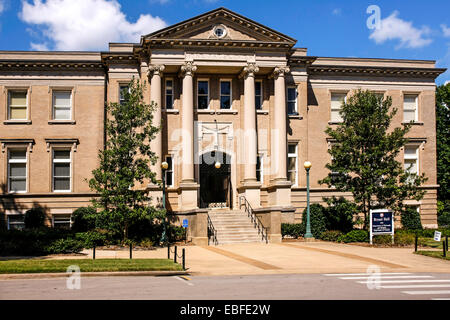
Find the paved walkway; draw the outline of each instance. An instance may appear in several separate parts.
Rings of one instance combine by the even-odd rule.
[[[197,246],[186,246],[186,265],[190,273],[194,275],[233,275],[315,273],[358,273],[365,272],[369,266],[378,266],[382,272],[450,272],[450,262],[439,259],[413,254],[414,248],[380,248],[324,242],[285,242],[280,244],[268,244],[250,243],[203,247]],[[161,248],[156,250],[142,251],[133,251],[133,258],[167,258],[167,248]],[[129,251],[120,251],[96,250],[96,258],[108,258],[125,259],[129,257]],[[49,256],[45,259],[85,259],[92,258],[92,250],[86,250],[83,256]],[[178,254],[181,254],[182,247],[178,247]]]

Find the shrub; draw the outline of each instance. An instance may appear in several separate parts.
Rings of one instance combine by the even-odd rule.
[[[305,231],[303,224],[291,224],[283,223],[281,226],[282,237],[284,238],[286,236],[290,236],[294,238],[297,238],[304,235]]]
[[[82,207],[75,210],[72,215],[72,230],[75,232],[86,232],[92,230],[96,228],[97,213],[94,207]]]
[[[385,235],[375,235],[372,240],[373,244],[381,244],[383,245],[392,244],[392,236],[387,234]]]
[[[326,227],[326,218],[324,213],[325,209],[322,205],[318,204],[312,204],[310,207],[310,218],[311,232],[315,238],[319,238],[322,233],[323,232],[327,230]],[[302,224],[305,231],[306,232],[307,209],[305,208],[303,212],[302,220]]]
[[[171,242],[180,241],[185,239],[185,228],[178,226],[172,225],[168,225],[167,228],[167,232],[169,241]]]
[[[74,253],[78,253],[83,250],[83,244],[81,241],[74,239],[68,238],[66,239],[59,239],[51,243],[46,249],[46,251],[50,254],[57,254]]]
[[[415,209],[411,208],[406,208],[406,210],[405,211],[401,213],[401,222],[404,229],[415,230],[423,230],[420,218],[420,215]]]
[[[369,234],[367,231],[363,230],[352,230],[346,234],[339,236],[339,237],[337,241],[340,242],[348,243],[357,242],[368,242],[369,240]]]
[[[107,234],[101,233],[98,231],[90,231],[86,232],[76,233],[75,238],[76,240],[80,241],[83,245],[84,248],[93,248],[95,244],[95,246],[99,246],[104,245],[107,241]]]
[[[341,231],[337,230],[330,230],[332,231],[328,231],[322,232],[322,233],[320,237],[321,240],[328,241],[336,242],[340,236],[344,234]]]
[[[353,230],[354,224],[353,217],[357,215],[358,211],[356,204],[351,202],[347,200],[343,197],[337,198],[333,196],[332,198],[324,198],[328,205],[328,207],[324,208],[324,212],[326,220],[326,230],[338,230],[344,233],[351,232],[349,231]]]
[[[415,240],[415,234],[409,231],[405,230],[396,230],[394,236],[394,243],[397,245],[409,245],[414,244]]]
[[[41,208],[33,208],[31,209],[26,211],[24,219],[25,227],[28,229],[33,229],[40,228],[44,226],[45,216],[45,214]]]
[[[154,244],[153,241],[148,238],[145,239],[144,239],[140,242],[140,246],[145,248],[149,248],[153,247]]]

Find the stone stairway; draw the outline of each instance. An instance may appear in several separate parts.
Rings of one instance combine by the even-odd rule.
[[[250,217],[243,211],[237,210],[209,210],[209,216],[214,227],[217,233],[218,244],[244,243],[255,242],[262,242],[262,236],[258,233],[258,229],[253,224]]]

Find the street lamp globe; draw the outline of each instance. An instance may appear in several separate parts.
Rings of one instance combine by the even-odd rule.
[[[222,168],[221,167],[221,164],[218,160],[215,164],[215,168],[218,169]]]
[[[308,170],[312,167],[312,165],[310,161],[305,161],[304,163],[304,167],[307,171]]]
[[[168,164],[168,163],[164,161],[165,162],[162,162],[161,166],[163,170],[167,170],[169,165]]]

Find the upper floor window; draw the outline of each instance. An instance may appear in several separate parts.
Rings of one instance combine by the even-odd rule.
[[[418,121],[418,95],[413,95],[407,94],[409,95],[404,95],[404,105],[403,110],[404,118],[404,122],[417,121]]]
[[[119,88],[119,102],[121,105],[127,102],[127,93],[129,93],[129,85],[120,85]]]
[[[263,97],[262,82],[261,80],[257,80],[256,82],[255,80],[255,106],[256,110],[260,110],[262,109],[263,101]]]
[[[53,165],[53,192],[71,192],[71,150],[69,149],[59,150],[61,149],[57,149],[53,151],[53,157],[52,161]]]
[[[262,155],[258,155],[257,157],[256,170],[256,177],[257,181],[262,183],[263,181],[263,157]]]
[[[297,144],[288,144],[288,179],[292,184],[293,186],[297,186],[297,173],[298,169],[297,150]]]
[[[343,103],[346,103],[346,99],[347,95],[346,93],[332,93],[331,96],[331,122],[342,122],[343,120],[341,115],[340,112]]]
[[[56,120],[71,120],[72,116],[71,100],[71,92],[69,91],[56,91],[54,92],[53,93],[53,119]]]
[[[165,179],[167,187],[172,187],[174,182],[174,177],[173,162],[171,154],[170,156],[166,156],[165,160],[168,164],[168,168],[169,169],[165,170]]]
[[[173,109],[174,99],[174,87],[173,80],[169,79],[165,81],[165,100],[166,106],[165,104],[166,109]]]
[[[27,91],[8,91],[8,120],[27,120]]]
[[[298,96],[297,92],[297,88],[295,86],[291,86],[287,88],[287,103],[288,113],[289,115],[293,115],[298,114],[297,109],[297,96]]]
[[[8,192],[27,192],[27,153],[26,149],[22,149],[16,150],[11,148],[8,152]]]
[[[412,174],[419,174],[419,157],[418,153],[419,149],[418,146],[414,145],[406,145],[404,148],[404,170]]]
[[[225,81],[220,81],[220,109],[231,109],[231,104],[232,106],[231,99],[231,81],[227,80]]]
[[[200,109],[208,109],[209,107],[209,82],[206,80],[199,80],[197,84],[197,108]]]

